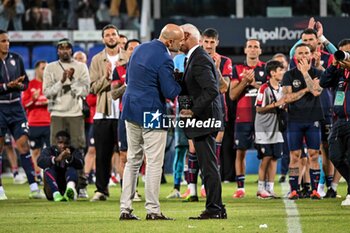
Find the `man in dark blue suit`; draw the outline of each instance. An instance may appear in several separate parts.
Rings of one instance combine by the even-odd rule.
[[[221,107],[219,88],[219,80],[217,70],[213,60],[199,45],[200,34],[197,28],[189,23],[181,26],[185,34],[185,38],[181,46],[181,50],[186,54],[187,61],[184,73],[184,83],[182,92],[179,98],[180,110],[180,117],[188,118],[184,130],[187,137],[193,140],[194,145],[197,155],[200,168],[203,176],[204,184],[207,196],[206,205],[206,209],[197,217],[190,217],[190,219],[227,219],[226,211],[222,203],[221,190],[221,180],[215,154],[216,149],[215,138],[218,132],[223,126],[223,119]]]
[[[123,97],[123,107],[122,120],[126,120],[127,140],[128,145],[127,158],[127,162],[125,166],[122,193],[120,201],[120,207],[121,211],[120,220],[139,220],[138,217],[132,214],[132,198],[134,197],[139,169],[142,164],[144,155],[146,155],[145,207],[147,211],[146,220],[173,220],[162,214],[160,210],[159,195],[160,184],[165,148],[167,135],[167,131],[163,129],[162,115],[166,113],[166,99],[173,99],[180,93],[181,88],[174,78],[173,72],[174,67],[170,52],[177,52],[184,37],[183,31],[179,26],[172,24],[168,24],[162,30],[159,39],[155,39],[150,42],[142,44],[136,47],[130,59],[126,74],[127,84],[126,92]]]

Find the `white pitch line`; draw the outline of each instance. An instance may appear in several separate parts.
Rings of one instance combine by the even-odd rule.
[[[302,228],[300,222],[299,213],[297,207],[294,200],[289,200],[287,197],[283,199],[284,201],[285,208],[287,215],[287,217],[286,222],[287,220],[288,233],[302,233]],[[281,184],[283,194],[288,193],[289,189],[289,187],[288,182],[285,182]]]

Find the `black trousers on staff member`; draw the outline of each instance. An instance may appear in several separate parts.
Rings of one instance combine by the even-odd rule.
[[[210,213],[221,213],[222,205],[222,201],[221,192],[222,194],[220,173],[218,168],[216,155],[215,153],[216,149],[216,145],[215,138],[218,133],[213,133],[206,135],[202,136],[193,138],[194,145],[198,159],[199,166],[202,173],[204,184],[207,196],[206,201],[206,210]]]
[[[95,184],[97,189],[96,191],[104,194],[109,197],[108,185],[111,173],[111,159],[116,147],[118,151],[118,119],[95,119],[94,122],[94,136],[96,152],[96,180]]]

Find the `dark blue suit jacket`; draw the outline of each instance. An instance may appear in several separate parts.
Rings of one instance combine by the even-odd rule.
[[[166,98],[172,100],[180,93],[181,89],[180,85],[174,80],[173,72],[174,68],[173,61],[165,45],[157,39],[155,39],[149,42],[144,43],[136,47],[130,59],[126,74],[127,84],[126,92],[123,96],[123,104],[122,119],[135,123],[141,126],[144,124],[144,114],[150,112],[156,112],[157,110],[161,113],[166,114]]]

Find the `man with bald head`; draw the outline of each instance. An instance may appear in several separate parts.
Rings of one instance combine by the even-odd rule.
[[[188,118],[188,121],[195,122],[191,127],[185,127],[184,130],[185,135],[192,140],[195,148],[200,169],[202,173],[205,189],[207,195],[206,206],[205,210],[198,217],[190,217],[190,219],[227,219],[226,211],[222,201],[221,193],[222,193],[220,176],[215,153],[216,149],[215,139],[219,130],[223,127],[223,118],[222,114],[219,87],[219,76],[214,61],[210,56],[203,48],[199,46],[200,33],[196,27],[190,24],[186,24],[181,26],[185,34],[185,38],[181,45],[181,51],[185,53],[187,61],[184,73],[184,87],[179,97],[180,117]],[[181,99],[187,98],[190,104],[182,105]],[[202,122],[212,122],[215,124],[206,124]],[[189,126],[191,124],[184,124]]]
[[[173,99],[180,93],[181,88],[174,78],[173,73],[174,67],[170,52],[177,52],[180,48],[180,44],[184,37],[183,31],[179,26],[172,24],[167,24],[162,30],[159,38],[140,45],[136,47],[130,59],[126,74],[126,79],[127,87],[122,101],[124,105],[122,115],[122,120],[125,120],[126,125],[128,149],[127,152],[127,161],[125,168],[123,177],[122,194],[120,200],[120,220],[141,220],[138,217],[132,214],[132,202],[136,189],[136,183],[140,167],[142,164],[144,155],[146,155],[145,206],[147,213],[146,220],[173,220],[162,214],[160,210],[159,195],[161,177],[165,148],[166,144],[167,132],[161,124],[163,116],[166,112],[166,99]]]

